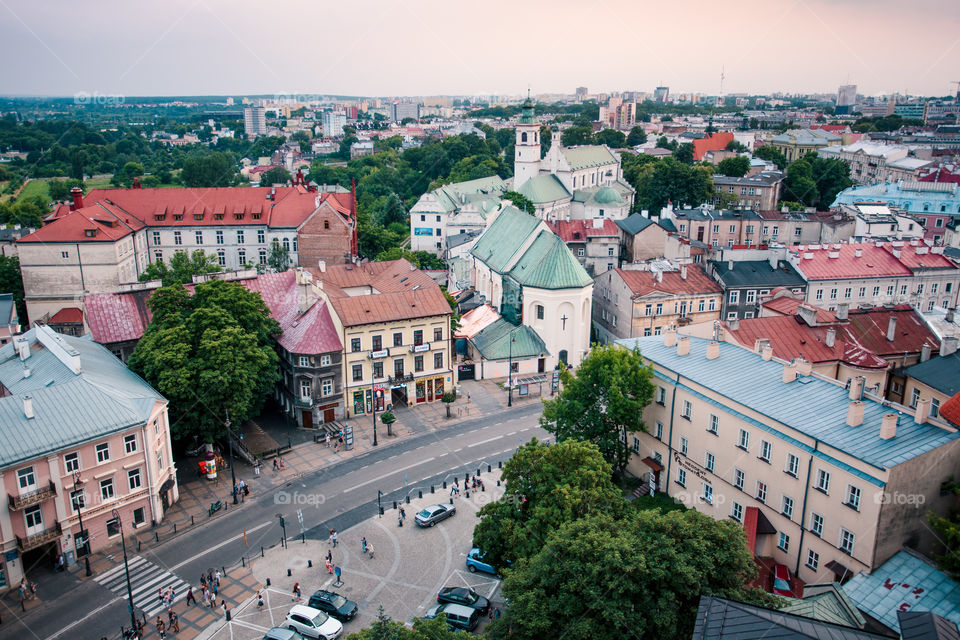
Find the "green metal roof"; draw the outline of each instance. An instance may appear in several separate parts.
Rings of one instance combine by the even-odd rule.
[[[570,193],[559,179],[553,174],[542,174],[529,179],[517,190],[535,204],[547,203],[571,197]]]
[[[549,355],[545,344],[536,331],[526,325],[516,326],[500,318],[475,335],[470,341],[485,360],[506,360],[510,358],[519,359]]]
[[[445,211],[451,212],[460,209],[466,202],[472,202],[476,199],[502,195],[506,190],[506,185],[500,177],[496,175],[478,179],[444,185],[435,189],[433,193]]]
[[[600,145],[587,145],[574,147],[563,148],[563,153],[571,167],[572,171],[590,167],[594,167],[609,164],[617,164],[617,159],[610,151],[607,147]]]
[[[593,283],[592,279],[562,240],[550,231],[541,230],[540,234],[527,249],[508,275],[522,285],[542,289],[555,289],[582,288]]]
[[[471,255],[481,260],[493,270],[502,273],[516,253],[541,221],[537,218],[508,205],[503,210],[480,237],[471,251]]]
[[[536,124],[535,112],[534,105],[529,96],[522,105],[522,110],[521,115],[518,121],[521,124]]]
[[[867,623],[854,604],[848,597],[839,583],[805,584],[803,599],[789,599],[789,604],[779,610],[804,617],[861,629]]]

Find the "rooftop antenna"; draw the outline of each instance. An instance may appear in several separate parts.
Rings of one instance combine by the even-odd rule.
[[[725,67],[723,65],[721,69],[720,82],[720,97],[723,98],[724,94]]]

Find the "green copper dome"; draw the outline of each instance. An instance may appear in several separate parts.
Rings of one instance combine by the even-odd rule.
[[[522,111],[518,122],[521,124],[536,124],[534,105],[529,96],[522,105]]]
[[[623,200],[616,190],[615,190],[610,187],[602,187],[595,193],[594,200],[600,204],[623,204]]]

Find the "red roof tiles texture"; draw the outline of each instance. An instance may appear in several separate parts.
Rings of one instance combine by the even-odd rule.
[[[687,268],[687,276],[684,280],[680,271],[664,272],[662,276],[662,281],[658,283],[655,272],[617,269],[617,273],[636,297],[643,296],[656,291],[672,294],[719,294],[722,290],[717,282],[708,276],[699,265],[690,264]]]
[[[592,221],[578,220],[549,222],[547,223],[551,230],[566,243],[577,242],[583,242],[589,237],[617,237],[619,234],[618,227],[614,221],[609,219],[603,219],[601,227],[594,227]]]
[[[694,160],[698,161],[702,160],[707,151],[715,151],[724,150],[728,144],[734,140],[734,136],[732,132],[718,132],[704,138],[693,140],[694,152]]]
[[[945,402],[940,408],[939,413],[941,417],[954,424],[960,427],[960,391],[958,393]]]

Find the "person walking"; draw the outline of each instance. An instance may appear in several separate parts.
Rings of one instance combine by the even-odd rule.
[[[166,638],[166,626],[161,617],[159,615],[155,624],[157,632],[160,638]]]
[[[159,589],[158,587],[158,604],[163,605],[165,601],[165,595],[161,586]]]
[[[258,611],[262,611],[262,610],[264,606],[264,602],[262,592],[258,591],[257,598],[257,603]]]
[[[217,569],[214,575],[214,580],[216,585],[219,586],[219,585],[221,581],[222,573],[218,570]]]
[[[333,572],[333,567],[331,562],[329,558],[325,560],[325,566],[328,572],[328,574],[332,574]]]
[[[180,631],[179,620],[178,616],[175,611],[171,609],[169,613],[170,621],[169,627],[172,632],[179,633]]]
[[[328,550],[325,557],[328,562],[332,563],[332,552],[329,548]]]
[[[367,552],[369,556],[370,559],[373,559],[375,555],[375,549],[373,544],[369,542],[367,544]]]
[[[221,600],[220,608],[223,615],[226,616],[227,611],[227,607],[225,601],[226,600]]]
[[[254,464],[254,470],[255,476],[259,476],[260,475],[261,463],[259,458],[257,458]]]
[[[329,432],[326,432],[324,438],[325,442],[325,446],[329,448],[330,444],[330,436]]]
[[[300,585],[298,581],[294,585],[292,590],[293,596],[292,600],[296,601],[300,601],[302,597]]]
[[[331,529],[331,533],[330,537],[331,541],[333,547],[336,547],[338,544],[338,535],[335,529]]]
[[[188,606],[192,604],[196,605],[196,599],[193,593],[192,586],[190,586],[187,593],[186,598],[186,602]]]
[[[278,471],[279,467],[278,464],[278,460],[279,459],[275,458],[273,460],[273,467],[274,471]]]
[[[365,537],[361,537],[361,545],[362,553],[366,554],[368,549],[368,545],[367,541]]]

